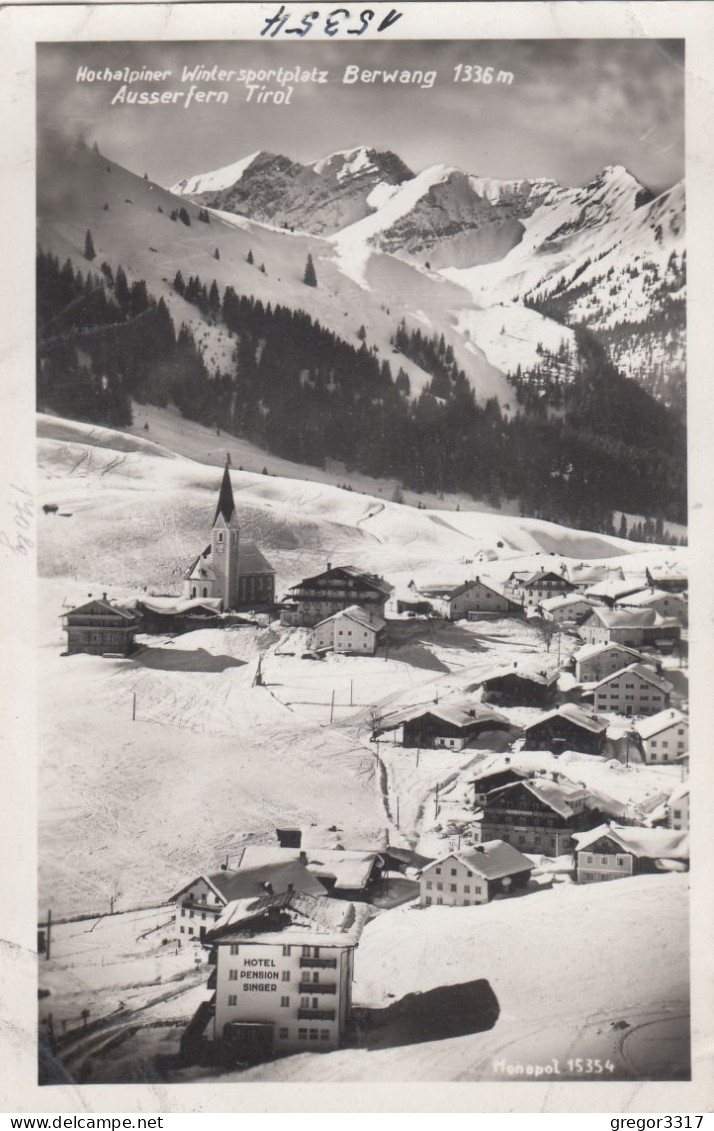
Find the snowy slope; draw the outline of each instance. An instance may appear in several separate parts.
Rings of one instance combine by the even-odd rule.
[[[183,179],[168,189],[172,194],[189,196],[205,192],[214,192],[227,188],[240,180],[245,172],[261,153],[257,151],[233,163],[218,169]]]

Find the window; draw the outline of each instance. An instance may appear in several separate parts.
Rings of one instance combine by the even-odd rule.
[[[437,867],[435,870],[436,874],[439,875],[441,874],[441,867]]]
[[[180,933],[185,933],[185,929],[183,925],[180,928]]]
[[[285,982],[289,981],[290,979],[290,971],[288,970],[283,970],[281,974],[281,980]]]
[[[470,893],[470,885],[464,885],[464,889],[463,889],[465,893]]]
[[[194,918],[194,912],[192,909],[190,912],[190,918]]]
[[[606,856],[602,856],[601,859],[601,865],[607,865],[608,861],[608,857]]]
[[[451,884],[450,886],[450,890],[451,892],[455,892],[459,889],[458,888],[457,884]]]
[[[329,1030],[320,1030],[320,1039],[323,1041],[328,1041],[330,1036]]]
[[[298,1033],[298,1040],[307,1040],[307,1036],[308,1032],[307,1028],[299,1028]]]
[[[310,998],[307,996],[302,996],[300,999],[300,1009],[310,1009]]]
[[[675,819],[681,819],[681,810],[677,809],[675,809],[673,814]]]
[[[451,870],[451,874],[452,876],[456,876],[457,874],[457,869],[453,868]]]
[[[432,888],[432,883],[431,881],[427,881],[426,884],[426,888],[427,890],[431,890]]]
[[[439,897],[437,899],[437,905],[443,905],[443,899]]]
[[[441,883],[437,883],[437,889],[438,891],[442,891],[443,889],[443,884]]]
[[[625,865],[625,861],[623,857],[618,856],[617,859],[617,865],[618,867],[622,867]]]
[[[474,893],[479,894],[483,893],[482,892],[481,886],[474,886]]]
[[[425,900],[425,905],[429,907],[432,903],[432,898],[428,895]]]
[[[283,1040],[287,1040],[289,1037],[289,1030],[287,1027],[279,1028],[279,1039]]]
[[[290,945],[284,945],[282,948],[282,953],[283,957],[286,957],[291,955],[291,949]]]
[[[182,917],[185,917],[186,912],[185,909],[182,909],[181,914]]]
[[[466,906],[470,906],[470,900],[468,899],[464,899],[463,901],[463,905]]]
[[[239,944],[231,944],[230,947],[230,955],[234,956],[238,954],[239,952]]]
[[[194,930],[193,927],[189,927],[188,929],[188,933],[189,935],[193,935],[194,934]]]
[[[309,1029],[309,1040],[318,1040],[319,1036],[319,1031],[316,1029]]]
[[[237,968],[233,968],[229,970],[229,980],[238,980],[238,972]]]
[[[289,996],[282,996],[280,1002],[281,1007],[289,1007],[290,1003],[290,999]]]
[[[237,994],[229,994],[228,997],[228,1006],[237,1006]]]

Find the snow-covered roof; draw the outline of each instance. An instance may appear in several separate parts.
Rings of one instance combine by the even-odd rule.
[[[510,601],[515,604],[504,592],[502,588],[496,583],[490,579],[486,580],[480,577],[476,577],[463,583],[450,591],[449,596],[453,599],[466,593],[476,586],[479,585],[487,589],[500,597]]]
[[[349,578],[377,591],[387,598],[392,592],[394,587],[383,578],[360,570],[353,566],[346,565],[342,566],[333,566],[319,574],[304,579],[290,588],[289,593],[306,588],[319,588],[321,583],[326,579],[336,575],[345,574]]]
[[[422,869],[421,875],[429,874],[432,869],[451,859],[458,861],[466,868],[485,878],[494,880],[526,871],[531,871],[534,866],[533,862],[512,846],[501,840],[492,840],[471,848],[467,848],[445,854]]]
[[[585,591],[587,595],[615,600],[619,597],[636,592],[642,588],[642,582],[629,580],[608,579],[596,583],[591,586]]]
[[[688,723],[687,717],[678,710],[673,708],[669,708],[639,721],[634,725],[634,729],[642,739],[648,739],[673,726],[684,723]]]
[[[561,717],[565,718],[574,724],[595,733],[602,733],[607,729],[608,723],[597,716],[586,712],[576,704],[566,703],[556,709],[544,715],[529,727],[526,728],[526,732],[540,726],[547,721]]]
[[[316,627],[332,622],[342,618],[346,618],[374,632],[378,632],[382,630],[386,623],[381,617],[372,614],[361,606],[355,604],[337,612],[319,622]]]
[[[668,806],[672,806],[677,803],[689,797],[690,791],[690,784],[688,780],[687,781],[680,783],[670,796],[668,800]]]
[[[454,726],[465,727],[476,723],[481,724],[495,723],[505,726],[512,725],[507,717],[491,709],[485,704],[464,702],[460,699],[455,701],[443,701],[437,704],[425,704],[413,707],[397,712],[381,722],[379,730],[392,729],[406,722],[412,721],[427,715],[431,715]]]
[[[512,783],[502,787],[494,792],[501,796],[522,787],[526,788],[535,798],[548,806],[561,817],[568,818],[574,815],[578,810],[575,806],[576,802],[587,800],[590,795],[587,789],[573,783],[565,781],[556,782],[545,779],[538,779]]]
[[[594,685],[594,691],[608,684],[613,680],[629,674],[638,676],[665,694],[669,694],[673,689],[673,685],[661,676],[650,666],[642,663],[634,663],[625,668],[612,673],[605,677]]]
[[[317,897],[294,891],[279,894],[267,895],[254,899],[239,899],[228,904],[214,927],[206,936],[207,940],[225,943],[247,938],[254,942],[263,942],[276,944],[297,943],[313,940],[321,945],[352,946],[357,944],[363,928],[371,913],[369,907],[327,897]]]
[[[582,562],[570,568],[568,575],[572,583],[578,586],[597,584],[601,582],[615,582],[624,580],[624,574],[621,567],[594,565]]]
[[[572,584],[569,580],[567,576],[554,569],[541,569],[525,579],[522,584],[524,588],[527,587],[537,586],[542,581],[547,578],[554,578],[561,582],[566,589],[572,588]]]
[[[135,619],[135,612],[130,612],[127,608],[108,600],[95,598],[80,606],[66,610],[59,615],[63,617],[73,615],[86,613],[86,615],[92,615],[90,610],[95,609],[99,606],[100,611],[119,616],[126,620],[130,621]]]
[[[209,544],[193,561],[183,576],[184,580],[204,580],[216,581],[216,575],[212,567],[209,563],[209,559],[211,555],[211,545]]]
[[[581,661],[593,658],[604,652],[615,650],[631,656],[637,660],[644,659],[644,655],[635,649],[626,646],[616,642],[608,643],[586,644],[577,649],[573,654],[573,658],[577,661]]]
[[[542,685],[547,686],[556,682],[560,673],[557,666],[548,668],[543,660],[530,662],[520,660],[507,667],[494,669],[478,679],[478,684],[490,683],[497,679],[512,676]]]
[[[590,599],[585,595],[578,593],[570,593],[543,599],[540,603],[540,607],[547,612],[552,612],[564,607],[568,607],[574,605],[595,605],[595,599]]]
[[[657,859],[672,859],[685,860],[689,858],[689,838],[686,832],[664,829],[633,826],[619,826],[612,824],[604,824],[588,832],[572,834],[578,851],[583,851],[602,837],[609,837],[624,851],[638,858]]]
[[[677,594],[673,594],[663,590],[650,587],[622,597],[618,598],[615,603],[621,607],[649,607],[664,599],[668,601],[684,600]]]
[[[136,603],[154,613],[166,615],[179,614],[202,610],[213,613],[219,612],[221,607],[221,598],[184,599],[171,597],[162,598],[150,597],[141,597]]]
[[[604,607],[596,607],[583,624],[588,626],[595,620],[599,620],[603,626],[608,628],[619,627],[649,627],[656,624],[658,615],[653,608],[639,609],[612,609]]]
[[[306,866],[300,862],[299,858],[290,858],[279,861],[204,874],[192,881],[171,897],[172,902],[177,900],[200,880],[204,881],[224,904],[240,899],[257,897],[266,893],[265,885],[269,884],[276,893],[287,892],[291,887],[298,891],[317,896],[326,895],[326,888]]]
[[[321,848],[347,849],[353,851],[381,851],[387,848],[389,839],[388,828],[381,826],[343,829],[336,826],[309,825],[301,827],[301,849]]]

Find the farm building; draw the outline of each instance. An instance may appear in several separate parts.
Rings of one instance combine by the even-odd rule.
[[[235,614],[221,614],[221,599],[189,600],[177,598],[152,598],[146,597],[135,601],[135,607],[141,618],[141,632],[152,634],[181,634],[203,628],[227,627],[234,624],[253,625],[254,621],[242,618]]]
[[[689,858],[689,845],[686,833],[657,828],[646,828],[603,824],[585,833],[573,836],[576,879],[578,883],[609,881],[628,876],[665,870],[686,870]]]
[[[609,578],[602,581],[597,582],[583,590],[584,593],[609,606],[613,606],[618,598],[634,593],[642,589],[643,582],[636,580],[627,580],[616,578]]]
[[[313,627],[339,611],[357,605],[380,618],[384,617],[385,606],[393,587],[382,578],[362,572],[351,566],[332,567],[328,564],[328,569],[321,574],[306,578],[291,588],[280,621],[285,624]]]
[[[646,568],[646,576],[648,585],[673,593],[685,593],[688,588],[688,578],[686,573],[676,565],[666,564],[659,567]]]
[[[539,670],[523,667],[519,669],[515,663],[510,669],[496,671],[481,681],[483,692],[483,701],[505,706],[529,706],[548,707],[555,697],[559,673],[556,668],[548,669],[544,667]]]
[[[477,807],[486,802],[488,793],[503,786],[521,781],[529,775],[524,771],[519,771],[510,766],[506,766],[502,768],[487,772],[472,780],[471,784],[474,789],[474,802]]]
[[[316,625],[313,634],[312,645],[316,650],[331,649],[339,653],[353,653],[365,655],[374,655],[385,627],[385,621],[372,611],[357,605],[353,605],[332,615]]]
[[[402,712],[381,723],[374,734],[378,735],[402,727],[402,746],[412,748],[442,748],[460,750],[472,743],[476,744],[479,736],[489,732],[497,731],[509,736],[514,736],[519,732],[506,717],[479,704],[468,705],[460,702],[444,702],[437,705],[415,708],[410,712]]]
[[[544,619],[552,622],[557,625],[568,623],[577,623],[589,614],[597,602],[593,599],[578,593],[569,593],[564,595],[544,599],[535,607],[535,611]]]
[[[207,937],[215,967],[207,986],[216,990],[212,1000],[213,1012],[205,1010],[207,1037],[210,1032],[215,1057],[226,1063],[259,1062],[285,1052],[332,1051],[342,1043],[351,1010],[354,952],[369,914],[367,906],[294,892],[231,901]]]
[[[678,710],[670,707],[637,722],[633,728],[639,739],[644,761],[649,764],[673,763],[680,756],[689,751],[689,725],[687,717]]]
[[[612,712],[627,715],[646,715],[658,713],[668,706],[671,693],[673,689],[672,684],[656,672],[654,668],[638,663],[629,666],[604,678],[593,688],[594,704],[596,710]]]
[[[687,780],[678,785],[669,798],[666,806],[667,814],[667,828],[677,831],[689,831],[689,781]]]
[[[557,754],[567,749],[589,754],[601,754],[606,738],[607,722],[585,711],[580,707],[571,703],[567,703],[544,716],[531,726],[526,728],[523,750],[548,750]]]
[[[573,586],[580,591],[588,589],[592,586],[601,583],[624,581],[624,574],[622,568],[605,565],[595,565],[589,562],[581,562],[568,570],[568,578]]]
[[[102,599],[93,599],[84,604],[62,614],[64,630],[67,634],[67,652],[71,655],[81,653],[96,655],[113,654],[127,656],[135,650],[135,634],[140,630],[141,622],[137,613],[109,601],[105,592]]]
[[[499,839],[447,854],[427,865],[420,873],[420,905],[468,906],[489,902],[496,894],[505,894],[523,887],[527,884],[534,866],[533,862],[512,846]]]
[[[453,621],[472,616],[470,614],[512,616],[523,614],[522,605],[508,596],[493,582],[477,577],[473,580],[467,580],[461,585],[446,592],[435,604],[435,610],[448,619]]]

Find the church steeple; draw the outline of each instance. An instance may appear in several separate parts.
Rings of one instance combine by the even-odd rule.
[[[221,485],[216,513],[213,522],[214,527],[220,515],[222,515],[226,524],[230,523],[235,514],[235,507],[229,471],[229,464],[227,460]]]

